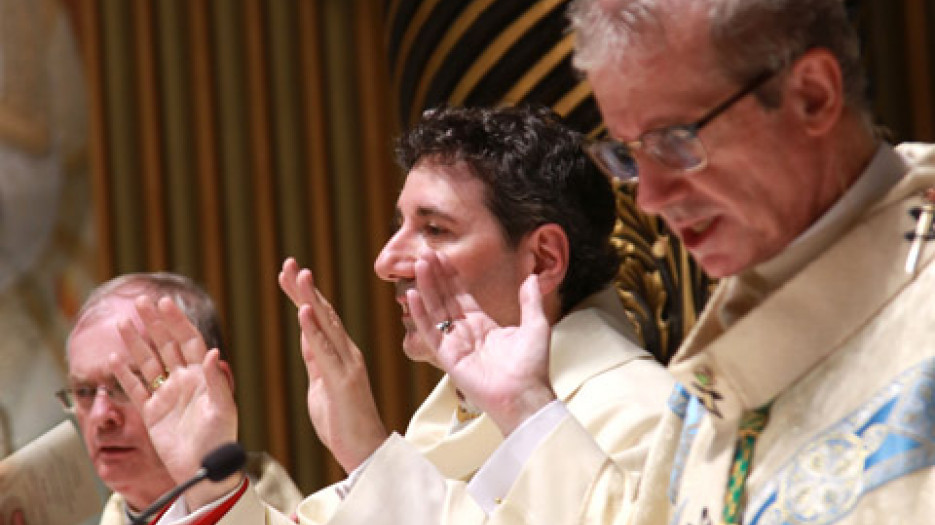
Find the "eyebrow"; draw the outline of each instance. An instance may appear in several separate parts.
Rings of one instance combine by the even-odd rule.
[[[81,383],[85,383],[89,382],[87,378],[79,377],[72,374],[68,374],[66,381],[69,384]]]
[[[416,211],[416,215],[420,217],[439,217],[443,219],[448,221],[455,222],[456,220],[453,216],[442,211],[437,208],[433,207],[423,207],[419,206]]]
[[[438,208],[430,206],[420,206],[416,208],[415,216],[422,218],[427,218],[436,217],[451,222],[457,222],[457,219],[453,216],[438,209]],[[397,225],[401,224],[403,215],[400,209],[396,208],[394,215],[394,221]]]
[[[80,377],[69,373],[66,380],[69,384],[76,383],[89,383],[96,382],[86,377]],[[139,369],[135,367],[131,369],[131,373],[145,383],[142,374]],[[103,381],[110,382],[119,383],[119,380],[117,379],[115,374],[108,374]]]

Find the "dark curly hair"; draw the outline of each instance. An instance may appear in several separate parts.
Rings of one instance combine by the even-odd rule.
[[[564,230],[570,245],[570,259],[566,275],[559,289],[563,315],[584,298],[607,285],[616,273],[619,259],[609,240],[615,221],[615,200],[610,182],[590,161],[582,150],[583,136],[563,125],[556,114],[546,108],[525,106],[493,108],[442,107],[426,111],[417,125],[399,137],[396,146],[397,162],[407,171],[422,161],[447,165],[463,162],[485,186],[485,205],[497,219],[509,245],[515,248],[525,235],[544,224],[555,223]]]

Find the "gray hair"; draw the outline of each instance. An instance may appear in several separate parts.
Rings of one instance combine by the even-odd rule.
[[[165,272],[133,273],[121,275],[101,284],[92,291],[78,312],[72,334],[84,325],[99,319],[108,313],[99,307],[108,299],[115,297],[132,300],[141,295],[150,295],[157,298],[168,297],[172,299],[202,335],[208,348],[218,348],[223,355],[225,350],[219,316],[213,301],[209,295],[191,279],[181,275]]]
[[[723,73],[741,84],[766,70],[778,71],[812,48],[825,48],[835,56],[842,70],[845,100],[848,106],[861,112],[867,112],[869,107],[866,94],[867,82],[860,58],[859,42],[856,31],[848,17],[842,0],[574,0],[568,11],[568,16],[576,33],[576,48],[574,63],[578,69],[587,72],[622,58],[633,47],[664,43],[667,17],[684,16],[689,8],[698,13],[705,13],[709,22],[709,34]],[[760,101],[766,106],[776,106],[780,100],[777,92],[770,93],[768,87],[758,93]]]

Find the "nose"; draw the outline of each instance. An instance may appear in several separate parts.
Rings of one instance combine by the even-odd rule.
[[[681,198],[687,188],[687,183],[685,175],[679,171],[663,166],[651,159],[641,160],[638,167],[639,173],[637,181],[636,202],[641,211],[654,215],[660,215],[667,207]]]
[[[385,281],[393,282],[403,279],[414,279],[414,264],[418,250],[418,243],[412,234],[401,228],[387,241],[374,263],[374,270],[378,277]]]
[[[95,427],[103,429],[118,427],[122,425],[124,420],[123,407],[119,406],[110,396],[104,388],[98,388],[94,399],[88,412],[88,416]]]

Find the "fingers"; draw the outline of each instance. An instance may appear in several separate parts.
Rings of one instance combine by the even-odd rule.
[[[311,288],[313,292],[311,299],[303,305],[308,307],[308,311],[315,328],[320,332],[330,345],[322,348],[325,350],[332,349],[340,359],[344,360],[351,356],[348,355],[350,337],[346,331],[340,318],[327,300],[317,289]],[[302,327],[311,326],[308,322]],[[300,325],[302,320],[300,317]]]
[[[206,352],[202,363],[205,376],[205,380],[209,394],[216,401],[220,401],[219,406],[228,406],[232,405],[232,395],[231,386],[220,364],[220,353],[218,349],[212,349]],[[236,417],[236,409],[232,412]]]
[[[315,286],[312,271],[300,267],[292,257],[285,260],[279,276],[279,284],[282,289],[299,310],[297,315],[301,331],[301,341],[303,356],[310,379],[337,377],[343,366],[357,358],[356,351],[339,317],[331,305]]]
[[[296,307],[309,303],[315,298],[315,289],[313,276],[311,270],[300,268],[295,259],[290,257],[285,260],[281,271],[278,278],[280,286]]]
[[[136,363],[140,375],[147,385],[151,385],[156,378],[165,374],[166,369],[159,355],[150,342],[144,340],[137,327],[129,320],[125,320],[118,325],[118,331],[131,358],[132,362]]]
[[[448,320],[456,321],[465,318],[463,306],[474,307],[473,298],[461,289],[459,278],[455,269],[447,260],[444,255],[430,250],[422,250],[414,266],[417,287],[429,317],[434,321],[433,325]]]
[[[142,323],[142,332],[148,336],[159,357],[164,365],[165,370],[173,370],[183,364],[183,358],[180,351],[179,344],[162,312],[155,302],[147,296],[141,296],[134,302],[137,312]],[[164,299],[171,302],[168,298]]]
[[[414,263],[414,269],[418,302],[420,303],[420,312],[427,322],[434,327],[437,323],[455,319],[446,306],[444,296],[447,292],[441,289],[443,285],[437,277],[436,273],[437,261],[421,257]],[[420,329],[423,327],[417,325]]]
[[[314,343],[310,341],[308,336],[304,330],[300,335],[300,342],[303,360],[305,364],[308,377],[311,383],[317,380],[321,377],[321,372],[318,365],[318,361],[315,356],[316,349],[312,346]]]
[[[280,287],[297,307],[302,302],[298,300],[297,289],[297,276],[300,268],[294,258],[290,257],[284,261],[281,271],[278,276],[278,280]]]
[[[167,367],[171,372],[172,368],[165,353],[173,349],[180,353],[182,359],[180,365],[201,363],[204,359],[208,349],[201,333],[175,302],[167,297],[162,297],[156,305],[161,318],[161,325],[170,339],[171,345],[167,347],[165,351],[160,346],[160,352]]]
[[[416,326],[417,331],[430,348],[437,351],[443,336],[442,332],[437,329],[433,320],[430,316],[423,300],[423,295],[421,291],[416,289],[410,289],[406,291],[406,300],[409,307],[410,315],[412,320]]]
[[[352,348],[348,348],[347,337],[342,328],[340,339],[323,329],[321,319],[315,308],[307,304],[301,307],[299,313],[299,321],[303,338],[306,344],[306,361],[312,361],[316,368],[317,373],[326,377],[332,377],[342,369],[346,363],[354,359]]]
[[[131,401],[134,406],[139,410],[150,397],[150,392],[149,388],[140,375],[135,374],[130,368],[129,363],[124,360],[122,361],[116,353],[111,353],[108,358],[110,367],[114,374],[118,382]]]
[[[175,301],[168,297],[162,297],[155,303],[148,296],[142,296],[135,301],[136,310],[142,323],[142,333],[149,337],[152,347],[168,372],[190,364],[201,364],[207,349],[201,333],[186,315]]]
[[[431,252],[431,256],[426,260],[435,266],[434,273],[437,279],[442,282],[440,289],[445,293],[445,305],[454,320],[463,318],[465,313],[482,311],[473,296],[464,288],[459,275],[453,264],[449,260],[447,255],[441,252]]]
[[[299,315],[300,327],[315,327],[332,345],[336,349],[340,349],[347,336],[341,321],[331,305],[315,286],[312,272],[304,268],[300,269],[296,261],[290,257],[285,260],[279,276],[279,282],[282,289],[300,310],[306,306],[311,307],[307,310],[309,318],[312,322],[303,322],[303,314]],[[316,340],[320,334],[312,334],[310,340]]]

